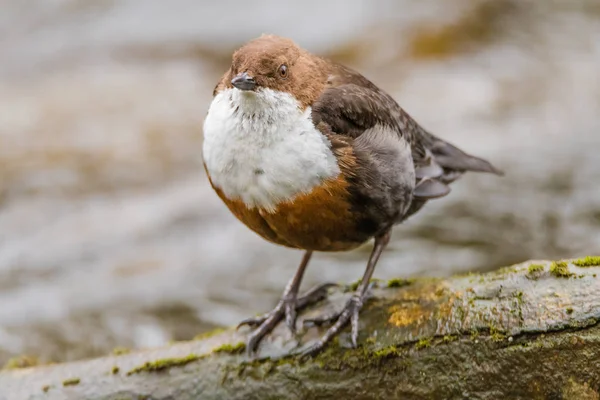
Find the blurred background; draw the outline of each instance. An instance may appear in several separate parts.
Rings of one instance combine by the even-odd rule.
[[[600,254],[600,3],[596,0],[342,0],[262,1],[133,0],[0,0],[0,365],[16,354],[31,354],[46,363],[105,355],[116,347],[148,347],[191,338],[200,333],[272,308],[301,258],[301,252],[277,247],[264,241],[232,217],[208,185],[201,162],[202,124],[216,82],[227,67],[233,49],[264,32],[288,36],[309,50],[356,68],[390,93],[422,125],[465,150],[486,158],[507,172],[505,177],[471,174],[454,184],[451,196],[430,203],[420,213],[395,230],[392,243],[375,272],[375,277],[443,276],[471,271],[484,271],[533,258],[555,258]],[[303,288],[325,281],[350,282],[361,277],[371,245],[348,253],[316,255],[308,271]]]

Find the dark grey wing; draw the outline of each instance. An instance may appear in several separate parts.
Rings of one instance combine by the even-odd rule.
[[[313,122],[318,126],[325,124],[326,128],[336,134],[349,136],[368,148],[372,153],[373,141],[380,141],[381,134],[374,135],[371,131],[377,127],[387,129],[389,135],[395,136],[398,140],[409,144],[416,177],[414,196],[418,198],[436,198],[444,196],[449,193],[450,189],[444,182],[438,179],[444,174],[444,169],[435,160],[431,151],[422,145],[418,135],[419,127],[416,123],[390,96],[373,85],[362,80],[361,84],[349,83],[327,89],[313,106],[312,113]],[[364,137],[366,132],[371,133]]]
[[[312,106],[312,118],[314,123],[331,141],[333,150],[341,161],[342,170],[348,180],[352,203],[355,207],[355,212],[362,215],[359,229],[367,235],[374,235],[387,228],[405,214],[411,202],[415,185],[415,170],[410,142],[403,132],[399,107],[393,99],[373,86],[348,83],[326,89],[321,96]],[[344,161],[344,154],[351,154],[352,159],[348,162]],[[353,166],[344,171],[345,163]],[[345,152],[338,149],[345,146]]]
[[[357,138],[367,130],[377,125],[386,126],[396,130],[401,136],[399,106],[390,96],[374,87],[367,87],[351,83],[347,83],[339,86],[327,88],[312,106],[312,118],[315,125],[326,123],[334,133],[348,136],[352,138]]]
[[[394,99],[358,73],[340,65],[338,69],[329,79],[327,88],[313,106],[312,117],[315,125],[320,126],[324,131],[354,139],[359,138],[377,127],[382,127],[401,138],[410,145],[415,174],[414,199],[411,209],[407,212],[407,216],[415,212],[428,200],[445,196],[450,192],[449,184],[460,177],[466,171],[486,172],[500,175],[503,173],[485,160],[468,154],[449,143],[429,133],[398,105]],[[363,138],[366,145],[373,141],[368,138]]]

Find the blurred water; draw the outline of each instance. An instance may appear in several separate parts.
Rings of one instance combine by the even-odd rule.
[[[200,161],[201,125],[214,85],[226,67],[232,48],[264,31],[290,36],[303,46],[353,66],[385,88],[424,126],[468,151],[490,159],[508,174],[503,178],[471,174],[455,184],[451,196],[432,203],[395,232],[392,243],[374,274],[378,277],[429,275],[442,276],[457,272],[488,269],[531,258],[566,257],[600,252],[600,119],[600,26],[596,23],[600,10],[595,1],[377,1],[305,1],[294,4],[263,0],[250,5],[232,0],[218,2],[138,0],[0,0],[0,325],[0,362],[12,354],[29,353],[51,361],[81,358],[105,353],[115,346],[143,347],[161,345],[172,339],[187,339],[213,326],[234,324],[243,317],[271,308],[300,260],[301,253],[266,243],[233,218],[208,186]],[[370,248],[366,246],[351,253],[316,255],[306,275],[305,286],[325,281],[353,281],[360,277]]]

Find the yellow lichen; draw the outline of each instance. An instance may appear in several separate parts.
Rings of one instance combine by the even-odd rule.
[[[427,320],[431,316],[431,311],[425,309],[420,305],[416,303],[408,303],[410,304],[394,305],[389,309],[390,315],[388,322],[398,327],[406,326]]]
[[[444,283],[435,278],[427,279],[423,278],[413,281],[417,284],[406,286],[403,290],[397,291],[397,293],[394,297],[398,300],[398,303],[407,303],[409,302],[420,303],[432,301],[436,301],[448,290]]]

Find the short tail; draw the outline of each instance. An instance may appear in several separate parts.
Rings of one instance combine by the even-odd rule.
[[[449,184],[457,179],[464,173],[468,171],[490,173],[502,176],[503,172],[484,159],[470,155],[451,144],[427,132],[421,128],[419,132],[420,136],[419,145],[419,153],[420,155],[418,165],[416,165],[416,175],[417,181],[414,193],[415,200],[425,201],[436,198],[443,197],[450,192],[450,188]]]
[[[495,167],[489,162],[481,158],[470,155],[466,153],[449,143],[438,139],[430,149],[436,162],[442,167],[446,169],[458,171],[467,171],[491,173],[502,176],[504,172]]]
[[[459,172],[471,171],[476,172],[492,173],[500,176],[504,175],[503,171],[495,167],[489,162],[481,158],[470,155],[451,144],[423,130],[421,133],[425,146],[431,153],[435,162],[444,169]]]

